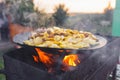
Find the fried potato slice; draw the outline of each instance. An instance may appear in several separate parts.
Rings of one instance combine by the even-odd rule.
[[[98,44],[97,41],[98,43],[98,38],[97,40],[96,36],[89,32],[83,31],[74,30],[70,29],[65,29],[57,27],[51,27],[53,28],[48,28],[43,30],[43,31],[40,29],[39,28],[40,31],[37,30],[37,31],[33,33],[35,34],[29,37],[31,38],[25,41],[24,40],[24,44],[26,44],[32,46],[46,47],[59,48],[64,48],[77,49],[81,48],[90,47],[90,45],[94,45]]]

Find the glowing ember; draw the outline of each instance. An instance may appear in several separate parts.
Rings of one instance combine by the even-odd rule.
[[[77,55],[73,54],[69,55],[68,55],[64,57],[63,62],[65,64],[69,66],[77,66],[78,63],[79,65],[80,61],[81,60],[79,60]]]
[[[57,50],[60,52],[64,52],[64,50]],[[70,50],[66,50],[66,52],[70,52]]]

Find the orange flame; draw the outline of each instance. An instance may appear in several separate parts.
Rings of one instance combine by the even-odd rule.
[[[80,61],[81,60],[79,60],[77,55],[73,54],[69,55],[68,55],[64,57],[63,62],[65,64],[69,66],[77,66],[78,63],[79,65]]]
[[[39,57],[34,55],[33,54],[33,58],[35,62],[39,62]]]
[[[37,51],[40,61],[42,62],[47,66],[52,65],[54,63],[52,58],[51,57],[52,55],[47,54],[39,49],[40,48],[35,48],[36,52]]]
[[[38,61],[42,62],[47,68],[49,73],[50,72],[54,72],[54,69],[55,65],[57,60],[58,62],[58,58],[61,56],[55,55],[54,55],[47,53],[43,51],[38,48],[35,48],[36,52],[37,52],[38,56],[34,55],[32,55],[35,62],[40,62]],[[60,69],[61,70],[66,71],[70,69],[69,67],[73,67],[77,66],[80,62],[80,61],[77,54],[69,54],[71,55],[67,55],[63,58],[62,62],[62,65]],[[59,50],[59,52],[62,52],[60,53],[65,52],[63,50]],[[69,49],[68,52],[70,52]]]

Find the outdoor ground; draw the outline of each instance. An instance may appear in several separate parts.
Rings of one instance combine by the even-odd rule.
[[[3,66],[4,62],[2,56],[3,54],[11,49],[15,48],[15,44],[14,44],[11,42],[10,41],[6,42],[0,41],[0,69],[4,68],[4,64]],[[117,73],[116,80],[120,80],[120,64],[118,64],[117,69]],[[0,74],[0,80],[5,80],[5,75]],[[111,80],[111,78],[110,78],[107,80]]]

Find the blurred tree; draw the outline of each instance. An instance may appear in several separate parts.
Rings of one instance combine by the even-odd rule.
[[[112,22],[113,16],[113,8],[111,7],[111,3],[109,1],[108,5],[104,10],[105,16],[105,20]]]
[[[64,4],[61,4],[55,8],[55,13],[54,11],[53,16],[55,20],[56,26],[63,26],[64,22],[68,16],[68,12],[67,14],[68,10],[69,9],[66,9]]]
[[[29,20],[24,18],[24,11],[28,12],[29,13],[33,13],[34,12],[33,8],[33,4],[31,0],[21,0],[21,4],[19,5],[19,9],[17,10],[20,15],[19,14],[19,19],[22,21],[17,21],[17,23],[19,23],[23,25],[25,25],[23,24],[29,22]]]
[[[30,21],[24,17],[24,15],[26,12],[29,13],[33,13],[34,12],[32,0],[6,0],[7,8],[7,13],[11,16],[12,20],[12,22],[24,25],[26,25],[24,24]]]
[[[39,10],[36,9],[35,11],[34,8],[33,0],[6,0],[7,5],[7,9],[6,10],[9,15],[10,13],[11,18],[12,18],[11,22],[14,23],[20,24],[24,26],[29,26],[35,28],[42,27],[46,27],[50,25],[50,27],[52,23],[49,23],[53,21],[53,20],[52,16],[45,13],[44,10],[39,11]]]

